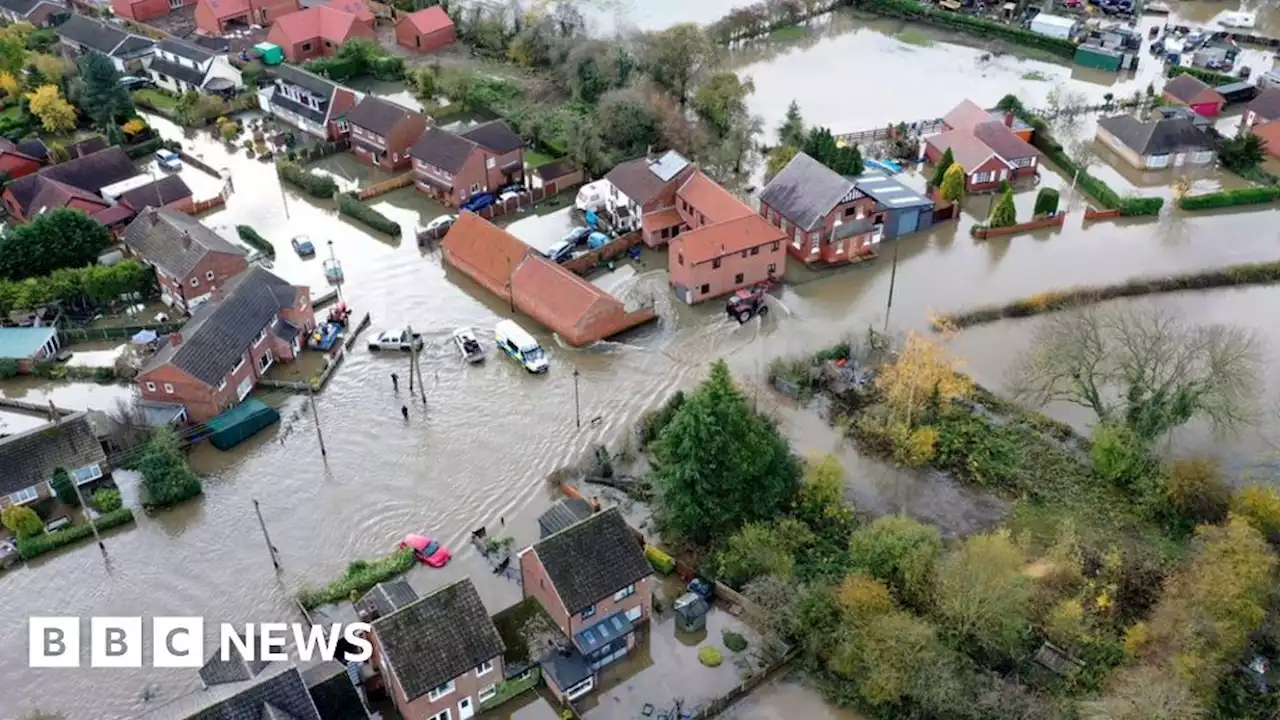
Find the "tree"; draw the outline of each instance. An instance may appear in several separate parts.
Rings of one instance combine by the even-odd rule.
[[[994,207],[988,222],[988,226],[993,228],[1010,227],[1017,224],[1017,214],[1012,189],[1008,189],[1003,192],[999,200]]]
[[[896,360],[882,368],[876,379],[876,387],[881,393],[890,418],[911,427],[934,398],[941,407],[956,399],[967,396],[972,390],[972,381],[958,371],[959,362],[940,343],[912,331],[908,336]]]
[[[709,377],[687,398],[654,445],[656,488],[656,511],[664,530],[682,539],[705,547],[711,540],[728,536],[746,523],[773,519],[794,497],[802,471],[788,444],[771,421],[750,408],[740,391],[735,387],[726,364],[721,360],[712,365]]]
[[[1017,360],[1009,378],[1016,398],[1041,405],[1057,399],[1091,409],[1100,420],[1125,424],[1144,440],[1153,440],[1196,417],[1207,421],[1219,432],[1253,421],[1260,359],[1255,335],[1245,328],[1222,325],[1187,325],[1169,312],[1158,308],[1092,308],[1055,315],[1038,327],[1033,338],[1033,347]]]
[[[850,552],[854,569],[888,584],[900,600],[911,607],[922,608],[928,604],[931,594],[933,570],[941,551],[942,545],[937,529],[920,523],[902,514],[879,517],[855,531],[850,541]]]
[[[1093,720],[1200,720],[1205,717],[1203,705],[1197,700],[1185,681],[1175,675],[1151,666],[1138,666],[1121,671],[1109,690],[1098,702],[1089,704],[1087,717]]]
[[[79,97],[79,104],[99,128],[115,127],[118,121],[136,114],[133,102],[126,88],[120,84],[120,75],[109,58],[99,53],[87,53],[76,59],[80,80],[83,85]],[[339,52],[346,49],[347,43]]]
[[[190,470],[180,448],[177,435],[169,428],[156,431],[146,445],[138,462],[138,470],[142,476],[142,486],[146,494],[149,504],[162,507],[175,504],[199,494],[202,490],[201,480]]]
[[[1035,216],[1041,217],[1056,214],[1059,206],[1060,196],[1058,190],[1051,188],[1045,187],[1038,190],[1033,212]]]
[[[1256,169],[1267,157],[1267,144],[1264,139],[1252,133],[1243,133],[1222,141],[1217,149],[1218,157],[1221,163],[1230,170],[1238,172]]]
[[[647,73],[654,81],[673,95],[682,107],[687,103],[691,89],[715,56],[715,48],[696,23],[682,23],[661,31],[647,34],[640,39],[642,56]]]
[[[799,151],[795,146],[789,145],[781,145],[770,150],[766,160],[766,182],[778,174],[797,155]]]
[[[59,501],[65,505],[72,507],[79,507],[80,504],[72,478],[66,469],[60,467],[55,469],[51,482],[51,486]]]
[[[1144,482],[1159,473],[1148,441],[1140,436],[1129,426],[1110,422],[1103,422],[1094,426],[1091,432],[1090,455],[1095,471],[1104,479],[1122,488],[1140,488]]]
[[[15,25],[0,30],[0,71],[6,72],[15,77],[19,75],[25,66],[29,52],[26,45],[26,38],[21,29]]]
[[[720,71],[711,75],[697,90],[692,99],[692,108],[705,122],[709,124],[717,136],[722,137],[726,136],[736,121],[748,114],[746,99],[755,89],[754,84],[750,77],[739,78],[737,73],[730,71]]]
[[[11,73],[0,71],[0,90],[6,98],[17,98],[19,91],[19,86],[17,81]]]
[[[75,108],[63,98],[57,86],[53,85],[42,85],[33,92],[27,94],[30,112],[39,119],[45,131],[53,133],[57,133],[69,131],[75,129],[77,114]]]
[[[1192,527],[1203,524],[1218,524],[1226,520],[1231,500],[1231,489],[1222,478],[1218,462],[1204,458],[1188,458],[1173,462],[1170,467],[1168,484],[1169,500],[1176,512]]]
[[[1241,489],[1233,500],[1233,510],[1248,522],[1264,537],[1275,543],[1280,543],[1280,494],[1274,487],[1251,485]]]
[[[616,148],[621,155],[630,157],[644,153],[658,141],[655,119],[643,96],[634,89],[613,91],[603,96],[598,103],[596,110],[599,133],[604,144],[611,148]]]
[[[0,512],[0,522],[11,532],[20,539],[32,537],[44,533],[44,525],[34,510],[23,505],[10,505]]]
[[[741,587],[748,581],[766,575],[791,577],[795,567],[795,553],[815,540],[813,533],[800,521],[790,518],[782,518],[772,523],[749,522],[732,535],[716,555],[716,564],[720,580],[734,587]]]
[[[806,138],[806,132],[803,120],[797,102],[793,99],[789,105],[784,118],[777,131],[780,145],[797,147],[802,146]]]
[[[40,84],[46,84],[61,85],[62,81],[70,74],[71,68],[69,62],[59,56],[40,53],[36,53],[30,59],[30,64],[35,73]]]
[[[808,134],[802,147],[803,152],[839,174],[851,176],[860,175],[864,170],[862,157],[856,145],[839,145],[828,128],[813,128]]]
[[[845,470],[837,458],[831,455],[826,455],[818,461],[807,464],[797,496],[795,515],[824,540],[838,542],[842,545],[846,544],[855,526],[853,511],[844,501],[846,479]]]
[[[939,191],[942,198],[949,202],[957,203],[963,198],[965,191],[965,171],[962,166],[954,162],[945,173]]]
[[[947,171],[955,163],[953,152],[949,146],[939,159],[930,183],[934,187],[941,187],[945,180]]]
[[[64,208],[41,214],[28,224],[16,226],[0,237],[0,278],[19,280],[34,276],[47,275],[60,268],[81,267],[92,263],[112,242],[111,234],[106,228],[79,211]]]
[[[434,106],[436,99],[440,92],[439,85],[435,71],[428,67],[419,69],[412,77],[412,83],[415,89],[415,96],[422,104]]]
[[[968,639],[987,651],[1011,654],[1022,641],[1028,626],[1027,619],[1031,594],[1030,579],[1022,572],[1023,554],[1005,532],[972,536],[943,559],[936,572],[935,603],[945,627],[957,636]]]
[[[607,168],[609,160],[605,152],[599,129],[590,117],[573,116],[566,125],[565,136],[568,156],[591,173],[600,176]]]

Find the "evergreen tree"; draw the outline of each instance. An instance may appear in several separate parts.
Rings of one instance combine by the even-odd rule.
[[[138,469],[142,476],[142,484],[150,504],[161,506],[172,505],[202,493],[201,480],[190,469],[179,445],[177,436],[171,429],[158,430],[149,441],[138,463]]]
[[[989,227],[996,228],[1013,226],[1017,223],[1016,210],[1014,202],[1012,189],[1004,192],[992,211],[991,216],[988,220]]]
[[[60,502],[71,507],[78,507],[80,503],[70,474],[63,468],[60,467],[55,469],[51,482],[51,486]]]
[[[959,163],[953,163],[944,174],[943,181],[939,188],[939,192],[943,199],[952,202],[958,202],[963,198],[965,189],[965,170]]]
[[[795,147],[799,147],[804,144],[806,137],[804,123],[797,102],[793,99],[788,107],[784,120],[777,130],[780,145],[789,145]]]
[[[76,60],[83,86],[78,99],[81,107],[99,128],[114,127],[117,121],[135,115],[134,105],[126,88],[119,83],[120,75],[107,57],[98,53],[87,53]]]
[[[933,176],[930,182],[931,186],[940,188],[944,182],[947,170],[954,164],[954,157],[951,148],[948,147],[944,152],[938,162]]]

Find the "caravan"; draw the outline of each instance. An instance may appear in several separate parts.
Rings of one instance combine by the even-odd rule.
[[[511,320],[502,320],[495,328],[495,341],[499,348],[531,373],[543,373],[549,369],[549,362],[544,351],[536,340],[528,333]]]

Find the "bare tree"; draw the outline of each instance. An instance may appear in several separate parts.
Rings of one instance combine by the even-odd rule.
[[[117,447],[124,448],[131,447],[145,438],[149,431],[141,408],[135,400],[121,398],[117,398],[114,408],[106,413],[112,424],[110,439]]]
[[[1187,325],[1172,313],[1156,308],[1092,308],[1053,315],[1034,334],[1034,346],[1017,360],[1008,378],[1017,399],[1042,405],[1051,401],[1064,401],[1090,408],[1102,421],[1124,423],[1145,440],[1153,440],[1196,417],[1206,420],[1220,433],[1255,421],[1260,360],[1256,335],[1246,328],[1221,325]]]
[[[1084,716],[1092,720],[1196,720],[1205,716],[1205,712],[1190,689],[1178,676],[1177,671],[1147,665],[1123,671],[1109,692],[1098,701],[1086,704]]]

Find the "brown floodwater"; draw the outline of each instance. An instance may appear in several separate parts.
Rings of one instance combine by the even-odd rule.
[[[448,341],[454,327],[472,325],[491,349],[493,324],[512,315],[508,307],[440,263],[438,251],[417,249],[411,231],[444,211],[407,188],[376,199],[372,205],[404,225],[404,238],[376,236],[338,216],[330,203],[316,203],[280,186],[270,166],[194,134],[183,143],[215,167],[230,169],[236,189],[225,208],[203,219],[231,239],[237,224],[251,224],[279,249],[273,269],[292,281],[325,288],[321,266],[330,240],[347,273],[344,295],[358,313],[371,312],[375,329],[411,323],[429,339],[421,361],[428,402],[408,399],[406,357],[355,348],[316,401],[329,458],[320,458],[314,420],[298,398],[276,391],[263,395],[284,410],[282,424],[227,454],[202,445],[192,463],[205,477],[205,497],[109,536],[109,562],[87,545],[0,576],[0,646],[18,649],[0,658],[1,718],[13,718],[35,707],[61,711],[74,720],[120,719],[196,686],[195,674],[180,670],[32,670],[25,667],[26,617],[33,615],[204,615],[208,622],[292,620],[297,589],[329,581],[352,559],[386,552],[406,532],[426,532],[454,547],[459,558],[444,574],[415,570],[410,579],[421,590],[484,566],[465,541],[471,529],[484,525],[527,542],[535,539],[535,518],[553,498],[544,478],[556,467],[575,462],[595,444],[619,440],[640,414],[702,377],[710,360],[724,357],[748,388],[756,388],[770,357],[819,349],[883,323],[892,265],[889,257],[834,273],[796,273],[765,323],[732,324],[716,301],[693,309],[673,303],[660,262],[648,255],[634,282],[654,293],[661,320],[617,339],[572,350],[517,313],[550,351],[552,372],[535,378],[492,352],[486,365],[465,367]],[[891,328],[925,328],[928,313],[1005,300],[1064,285],[1102,282],[1276,257],[1280,211],[1272,209],[1187,216],[1169,213],[1154,221],[1082,225],[1077,211],[1060,230],[982,243],[970,239],[967,227],[990,210],[987,197],[969,200],[961,221],[900,241]],[[774,125],[793,96],[812,120],[849,130],[943,112],[965,96],[992,103],[1011,86],[1029,90],[1050,83],[1022,78],[1038,69],[1071,84],[1062,66],[1001,56],[982,72],[971,49],[941,44],[903,47],[876,24],[780,50],[745,66],[758,85],[752,108]],[[960,531],[989,522],[985,505],[946,500],[936,478],[873,469],[850,456],[850,495],[867,507],[918,511]],[[76,408],[108,408],[131,391],[123,386],[21,380],[4,383],[4,395]],[[983,379],[985,366],[1025,343],[1025,330],[1000,324],[961,337],[971,370]],[[885,57],[893,60],[895,88],[928,76],[927,91],[886,92],[886,84],[832,91],[834,78],[853,84],[848,67],[885,67]],[[838,449],[830,429],[779,408],[787,433],[805,453]],[[320,164],[347,188],[382,177],[344,156]],[[495,611],[519,593],[508,579],[490,577],[478,583],[485,602]],[[277,576],[271,566],[251,507],[258,499],[284,568]],[[297,259],[287,241],[305,233],[319,246],[319,259]],[[1261,299],[1226,300],[1222,317],[1250,315]],[[561,220],[516,218],[515,232],[545,232]],[[579,370],[581,428],[575,418],[573,369]],[[1034,190],[1018,194],[1020,212],[1029,213]],[[1046,171],[1043,182],[1063,188],[1070,182]],[[191,184],[216,189],[218,180],[206,175]],[[161,132],[181,137],[181,131],[157,119]],[[1263,287],[1258,296],[1273,304],[1277,291]],[[399,396],[391,389],[391,372],[402,377]],[[410,406],[410,421],[400,419],[401,403]],[[907,182],[920,186],[924,178],[909,172]]]

